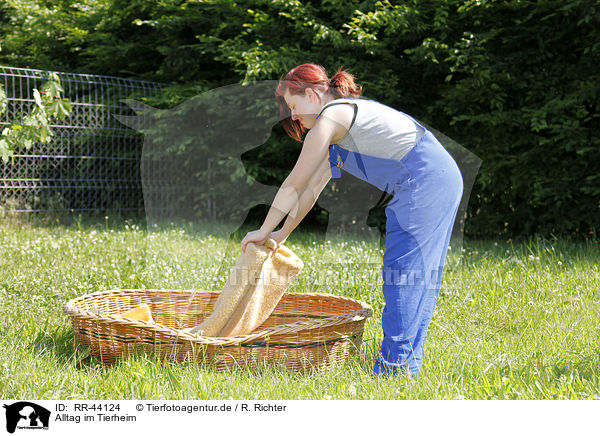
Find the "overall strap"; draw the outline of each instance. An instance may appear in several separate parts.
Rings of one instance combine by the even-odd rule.
[[[341,101],[344,100],[357,100],[359,99],[345,98],[340,98],[342,99],[337,99],[325,104],[317,116],[316,119],[322,114],[323,110],[330,106],[331,106],[339,104],[353,104],[354,106],[354,113],[353,118],[351,123],[351,127],[354,123],[357,115],[358,106],[357,104],[350,101]]]

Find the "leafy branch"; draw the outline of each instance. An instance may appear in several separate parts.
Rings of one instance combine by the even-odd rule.
[[[20,147],[30,149],[35,142],[48,143],[54,134],[48,125],[52,119],[60,120],[70,115],[72,108],[69,100],[60,96],[64,91],[61,86],[60,79],[56,73],[50,73],[48,79],[42,86],[41,92],[36,89],[32,90],[35,103],[35,107],[30,113],[23,117],[21,123],[14,121],[2,130],[0,137],[0,156],[5,164],[10,157],[14,165],[14,150]],[[2,85],[0,85],[0,115],[4,112],[8,101]]]

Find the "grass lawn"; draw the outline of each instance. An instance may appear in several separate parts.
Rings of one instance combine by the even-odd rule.
[[[376,313],[366,322],[363,345],[358,355],[346,364],[321,373],[297,374],[270,367],[254,370],[235,370],[219,373],[190,364],[179,365],[161,361],[153,356],[135,355],[110,368],[105,368],[74,344],[70,321],[61,308],[71,298],[96,291],[125,288],[174,289],[220,289],[239,254],[239,240],[228,244],[205,229],[167,227],[149,233],[132,222],[89,224],[35,226],[0,220],[0,396],[4,399],[422,399],[600,399],[600,245],[595,235],[582,242],[534,239],[522,242],[502,241],[464,241],[462,253],[451,252],[449,261],[459,264],[446,270],[439,300],[428,335],[424,365],[419,378],[403,375],[393,378],[374,377],[370,374],[382,340],[381,317],[383,305],[380,244],[348,239],[316,241],[314,235],[294,232],[286,244],[306,263],[289,292],[326,292],[359,299],[372,305]],[[350,275],[332,272],[327,263],[354,264],[357,272]]]

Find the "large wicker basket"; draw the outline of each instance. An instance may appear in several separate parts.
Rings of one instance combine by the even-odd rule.
[[[104,364],[109,365],[130,353],[140,349],[153,353],[175,362],[195,361],[220,370],[238,365],[242,366],[268,363],[282,364],[289,370],[325,369],[345,361],[356,351],[361,344],[365,320],[373,314],[371,306],[356,300],[327,294],[307,293],[285,293],[269,318],[251,334],[233,337],[210,337],[190,335],[179,330],[198,325],[209,316],[220,292],[177,290],[143,290],[129,289],[97,292],[71,300],[63,308],[71,318],[76,340],[82,347],[90,347],[93,355]],[[118,315],[146,302],[150,307],[155,323],[151,323],[124,318]]]

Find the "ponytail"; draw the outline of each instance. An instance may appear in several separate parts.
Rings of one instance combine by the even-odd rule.
[[[358,98],[362,92],[362,86],[355,84],[355,76],[345,71],[344,71],[341,66],[329,81],[329,91],[337,98]]]

